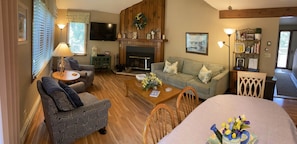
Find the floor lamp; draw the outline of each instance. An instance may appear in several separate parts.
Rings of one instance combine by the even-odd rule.
[[[229,89],[230,87],[230,64],[231,66],[230,61],[230,39],[231,35],[235,32],[235,30],[230,28],[225,28],[224,31],[227,35],[228,37],[228,45],[224,43],[226,42],[224,41],[218,41],[218,44],[221,49],[224,45],[228,47],[229,62],[228,66],[229,70],[228,68],[229,72]]]
[[[57,56],[61,57],[61,62],[59,66],[60,68],[60,75],[63,76],[65,67],[64,62],[64,57],[73,56],[73,54],[68,46],[65,42],[60,42],[58,46],[55,49],[53,53],[53,56]]]

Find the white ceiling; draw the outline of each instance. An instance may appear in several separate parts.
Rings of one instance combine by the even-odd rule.
[[[93,10],[111,13],[119,14],[121,10],[122,10],[135,4],[143,0],[56,0],[57,5],[58,9],[74,9],[89,10]],[[227,10],[228,6],[232,6],[233,9],[251,9],[266,8],[287,7],[297,7],[297,0],[203,0],[206,2],[211,6],[218,10]],[[297,18],[295,17],[293,18],[281,18],[280,20],[280,24],[297,24]]]
[[[56,0],[57,5],[58,9],[74,9],[89,10],[93,10],[111,13],[119,14],[121,10],[123,10],[143,0]]]

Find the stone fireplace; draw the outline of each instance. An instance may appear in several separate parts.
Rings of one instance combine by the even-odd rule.
[[[150,70],[151,64],[152,63],[154,62],[154,56],[155,48],[153,47],[149,47],[131,46],[126,46],[126,65],[127,67],[131,67],[132,69],[145,70]]]

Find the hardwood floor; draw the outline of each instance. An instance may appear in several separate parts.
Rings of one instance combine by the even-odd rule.
[[[109,116],[107,130],[107,135],[102,135],[96,132],[86,137],[77,140],[74,144],[138,144],[142,143],[142,133],[144,126],[146,118],[149,114],[153,107],[136,96],[134,96],[131,92],[127,98],[125,95],[125,86],[123,81],[127,79],[132,79],[135,77],[131,76],[116,75],[111,72],[97,72],[95,78],[93,85],[87,90],[91,93],[95,95],[100,99],[110,99],[112,105],[109,111]],[[50,144],[49,134],[43,121],[44,119],[43,112],[41,104],[40,104],[33,120],[31,126],[28,131],[28,135],[25,141],[25,144]],[[297,124],[297,100],[293,100],[278,98],[274,98],[274,101],[285,109],[296,124]],[[164,103],[175,109],[175,105],[176,99],[172,99]]]

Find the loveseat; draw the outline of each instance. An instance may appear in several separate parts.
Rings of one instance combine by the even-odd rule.
[[[223,65],[193,60],[192,59],[177,57],[170,57],[164,62],[151,63],[151,72],[155,73],[157,76],[159,78],[165,83],[181,89],[187,86],[191,86],[194,87],[198,94],[200,99],[206,99],[216,95],[225,93],[228,87],[228,77],[229,79],[228,71]],[[174,65],[175,62],[177,62],[177,73],[171,72],[164,72],[164,67],[167,60],[169,64]],[[202,69],[207,71],[209,80],[204,81],[206,80],[199,78],[199,72],[201,75],[203,74]],[[205,66],[205,68],[202,67]]]

